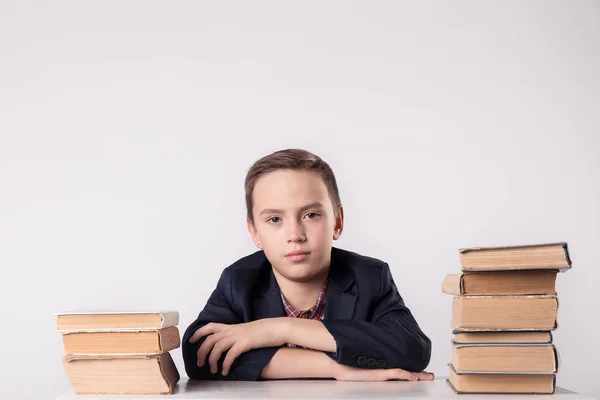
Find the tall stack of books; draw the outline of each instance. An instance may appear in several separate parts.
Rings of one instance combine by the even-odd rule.
[[[57,330],[61,333],[66,354],[63,359],[64,367],[75,393],[80,394],[171,394],[180,378],[178,371],[169,353],[180,346],[180,337],[178,329],[179,315],[177,311],[157,311],[153,312],[137,311],[81,311],[57,313]]]
[[[452,358],[448,383],[457,393],[554,393],[559,365],[557,349],[553,343],[552,331],[557,330],[558,299],[555,286],[557,274],[572,268],[567,243],[550,243],[546,244],[502,247],[471,248],[459,250],[462,274],[448,274],[442,285],[442,292],[453,295],[452,312]]]

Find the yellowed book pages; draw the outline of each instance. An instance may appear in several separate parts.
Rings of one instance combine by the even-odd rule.
[[[168,394],[172,393],[180,377],[176,367],[169,353],[164,353],[159,355],[145,356],[84,356],[68,355],[63,358],[63,364],[74,391],[78,394]]]
[[[73,311],[57,313],[57,330],[62,331],[85,330],[135,329],[160,329],[178,325],[179,319],[179,315],[177,311]]]
[[[556,295],[555,286],[557,270],[540,270],[536,271],[528,270],[520,270],[518,271],[501,271],[454,274],[447,275],[442,284],[442,292],[453,295],[536,295],[541,294]]]
[[[557,328],[558,300],[555,296],[541,296],[454,296],[452,307],[452,328],[460,330],[553,330]]]
[[[476,343],[540,343],[552,343],[553,340],[551,332],[537,331],[523,331],[517,332],[509,331],[499,332],[456,332],[454,336],[453,342],[461,344]]]
[[[554,243],[516,246],[478,247],[459,249],[459,255],[462,271],[487,271],[502,270],[525,269],[556,269],[561,271],[565,271],[571,268],[571,261],[568,250],[568,245],[564,242]]]
[[[88,332],[84,331],[72,332],[67,332],[62,335],[64,348],[67,353],[82,354],[158,354],[170,351],[180,346],[180,337],[178,327],[170,327],[158,330],[138,331],[94,331]]]
[[[555,380],[555,375],[529,374],[457,374],[451,367],[448,381],[451,387],[458,393],[485,393],[492,394],[496,393],[529,394],[551,394],[555,392],[556,383]]]
[[[506,373],[544,373],[548,374],[557,372],[558,366],[558,359],[553,345],[466,345],[458,345],[454,344],[452,348],[452,364],[459,373],[491,372]]]

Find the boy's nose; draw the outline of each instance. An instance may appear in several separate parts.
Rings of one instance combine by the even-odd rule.
[[[288,234],[288,241],[291,242],[301,242],[306,240],[305,234],[300,224],[297,224],[291,227],[290,226],[290,230]]]
[[[289,241],[292,242],[302,242],[306,240],[306,238],[304,234],[292,234],[291,236],[290,234]]]

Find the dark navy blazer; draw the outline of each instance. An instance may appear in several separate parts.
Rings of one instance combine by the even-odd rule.
[[[323,323],[335,340],[337,349],[335,353],[326,353],[339,364],[362,368],[400,368],[414,372],[424,370],[429,363],[431,354],[431,341],[422,331],[399,294],[387,263],[333,247],[331,255],[331,260]],[[207,361],[201,369],[197,365],[197,352],[204,339],[194,344],[189,343],[189,339],[197,329],[211,322],[238,324],[260,319],[286,316],[280,295],[280,291],[271,266],[263,251],[258,251],[239,260],[224,270],[215,289],[197,318],[185,331],[182,341],[182,350],[186,372],[191,379],[259,380],[261,371],[280,347],[254,349],[240,355],[234,362],[228,375],[224,378],[220,373],[225,354],[219,360],[219,372],[212,375]]]

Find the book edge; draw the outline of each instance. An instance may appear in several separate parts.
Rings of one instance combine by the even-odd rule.
[[[528,244],[520,245],[515,245],[493,246],[479,246],[473,247],[459,248],[459,253],[464,253],[472,251],[489,250],[513,249],[522,248],[548,247],[561,245],[564,249],[568,247],[568,242],[549,242],[547,243]]]

